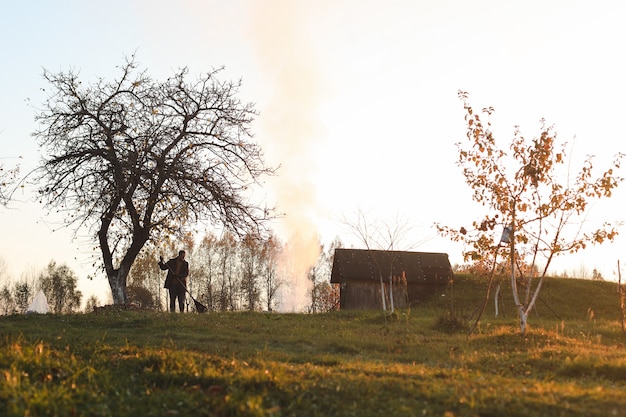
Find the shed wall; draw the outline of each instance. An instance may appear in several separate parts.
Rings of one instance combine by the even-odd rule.
[[[347,285],[342,285],[340,292],[340,308],[343,310],[359,310],[382,309],[381,292],[381,287],[380,282],[374,283],[370,281],[352,281]],[[427,299],[441,289],[441,285],[409,283],[406,287],[402,285],[393,285],[394,305],[395,308],[405,308],[410,305],[414,305]],[[390,305],[389,288],[389,284],[385,282],[385,302],[388,309]]]

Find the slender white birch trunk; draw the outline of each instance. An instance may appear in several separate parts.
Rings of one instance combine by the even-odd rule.
[[[499,295],[501,287],[501,283],[500,282],[497,286],[494,296],[495,316],[496,317],[500,316],[499,315]]]
[[[393,313],[394,313],[395,309],[394,301],[393,288],[392,276],[391,274],[389,278],[390,288],[390,292],[389,290],[390,296],[390,312]]]
[[[381,295],[382,305],[383,311],[386,311],[385,289],[383,278],[381,273],[379,277],[380,278],[381,290]]]

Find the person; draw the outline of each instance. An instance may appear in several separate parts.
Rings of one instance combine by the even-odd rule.
[[[169,308],[171,312],[175,312],[176,301],[178,300],[179,308],[180,313],[184,311],[186,290],[187,278],[189,274],[189,265],[187,261],[185,261],[185,250],[180,250],[177,257],[164,262],[162,256],[160,257],[159,266],[161,270],[168,270],[164,286],[169,292],[170,304]]]

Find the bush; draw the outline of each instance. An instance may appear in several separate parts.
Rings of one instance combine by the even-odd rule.
[[[159,310],[158,304],[152,294],[149,290],[143,287],[139,286],[128,286],[127,291],[129,304],[137,306],[143,309],[155,310]]]

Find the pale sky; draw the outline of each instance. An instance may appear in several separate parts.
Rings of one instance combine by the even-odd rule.
[[[464,112],[456,91],[468,91],[475,108],[494,106],[495,136],[508,145],[515,124],[530,138],[538,133],[540,117],[555,125],[559,140],[575,143],[572,152],[582,159],[587,154],[595,154],[599,163],[626,149],[622,121],[626,112],[626,60],[622,57],[626,35],[626,2],[615,0],[574,1],[350,0],[106,1],[0,1],[0,129],[0,162],[9,168],[20,159],[23,173],[35,166],[39,157],[33,138],[35,109],[44,100],[42,71],[79,70],[84,81],[117,76],[116,68],[132,53],[153,78],[163,79],[185,65],[193,76],[224,65],[223,78],[242,81],[241,99],[254,102],[260,114],[252,127],[270,162],[282,164],[281,176],[268,183],[267,193],[288,216],[277,228],[285,238],[318,233],[325,242],[338,237],[351,246],[360,244],[339,219],[353,217],[359,209],[378,222],[393,223],[395,217],[406,219],[412,230],[403,243],[419,251],[448,252],[453,263],[461,263],[461,248],[435,236],[433,222],[456,226],[469,223],[477,212],[458,166],[455,143],[465,139]],[[79,287],[86,297],[94,293],[102,302],[110,290],[103,274],[86,281],[101,253],[82,241],[72,241],[70,231],[55,231],[55,220],[29,199],[28,191],[17,196],[8,209],[0,208],[0,254],[13,278],[42,268],[51,260],[66,264],[80,276]],[[559,260],[552,269],[556,272],[598,268],[606,279],[616,279],[616,263],[626,251],[626,237],[622,236],[613,244]],[[614,197],[594,208],[589,221],[623,221],[626,191],[619,189]]]

